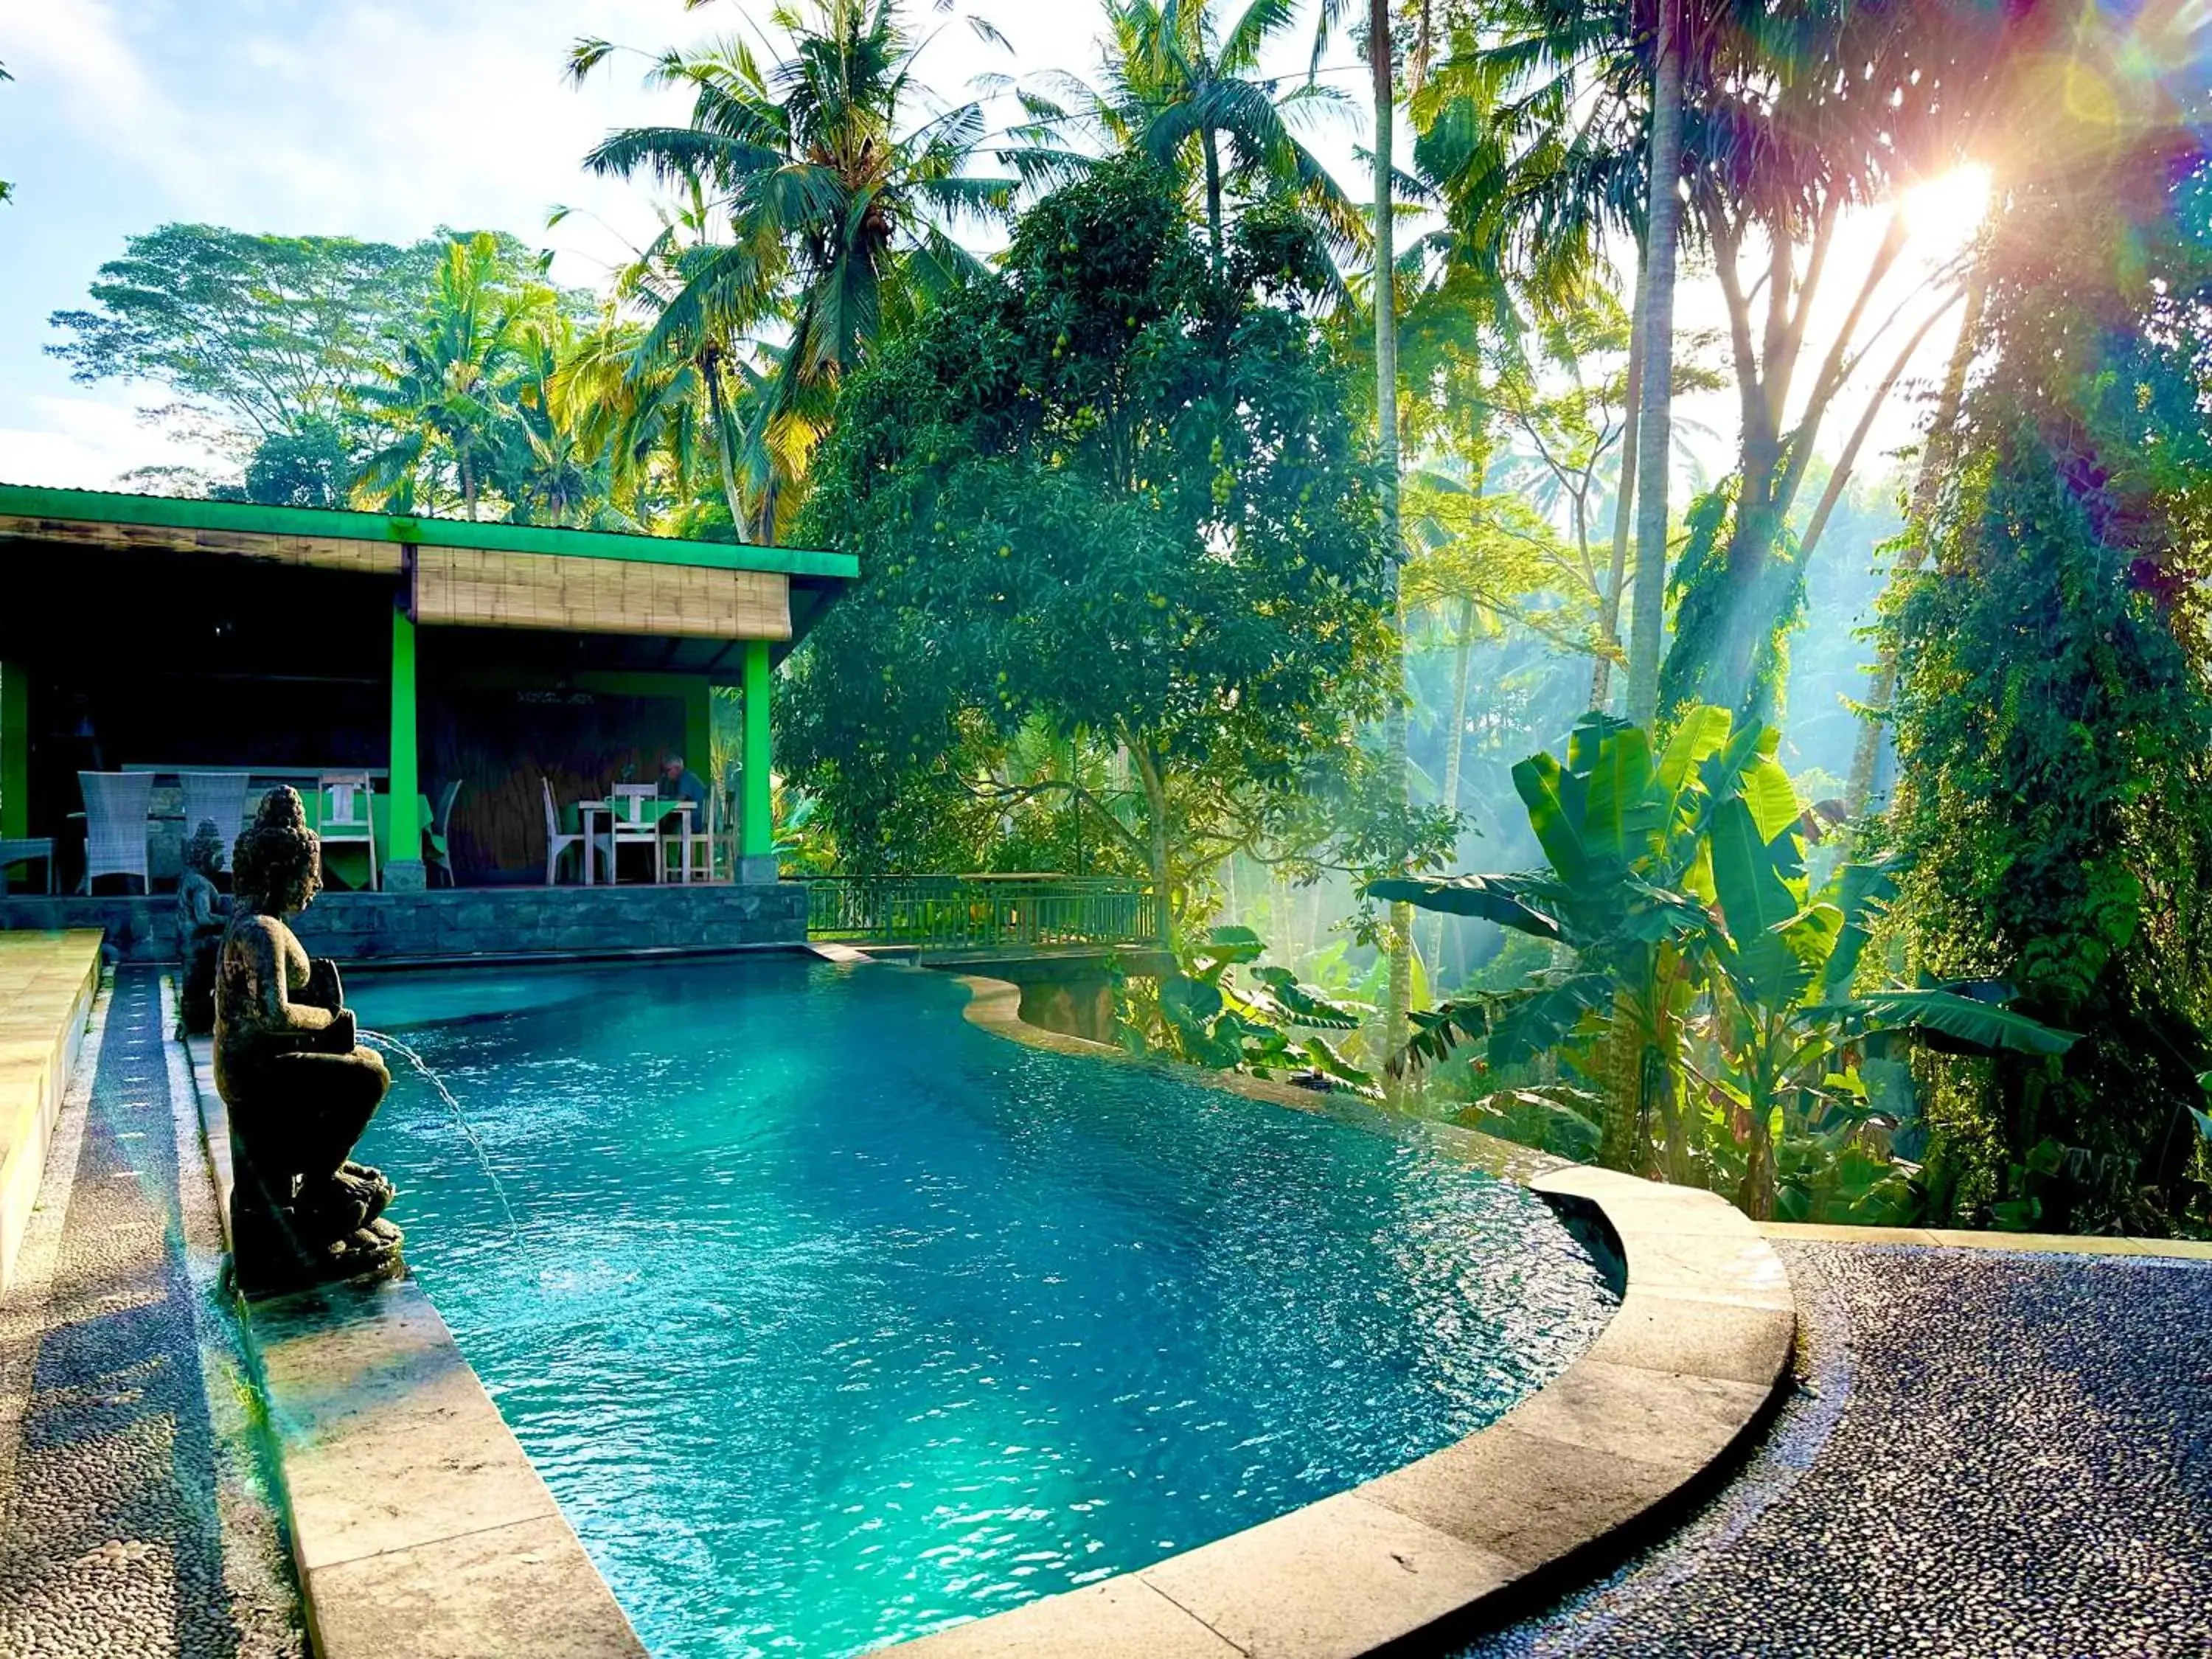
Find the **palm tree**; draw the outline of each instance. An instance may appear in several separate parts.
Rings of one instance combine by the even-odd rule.
[[[1204,218],[1217,265],[1224,255],[1227,196],[1233,191],[1249,199],[1285,198],[1303,210],[1327,240],[1345,252],[1364,246],[1368,232],[1359,210],[1292,130],[1304,113],[1343,106],[1342,94],[1320,83],[1255,74],[1265,47],[1294,22],[1297,0],[1254,0],[1224,25],[1212,0],[1109,0],[1102,90],[1068,76],[1055,77],[1062,95],[1022,94],[1031,120],[1013,135],[1023,143],[1004,153],[1003,159],[1031,179],[1055,180],[1083,169],[1094,156],[1066,146],[1077,141],[1108,153],[1146,155],[1188,182]]]
[[[696,243],[667,262],[678,282],[661,298],[639,350],[641,366],[674,353],[699,365],[709,398],[721,400],[731,342],[768,326],[788,327],[759,421],[759,447],[775,449],[772,430],[805,401],[802,386],[834,386],[884,331],[898,327],[933,297],[981,267],[952,237],[957,222],[1001,215],[1011,204],[1012,181],[969,176],[963,170],[984,131],[981,106],[969,101],[903,128],[900,124],[929,97],[912,75],[918,46],[888,0],[809,0],[778,6],[769,19],[782,37],[779,56],[765,65],[744,42],[728,40],[693,53],[672,49],[656,59],[648,82],[690,93],[689,124],[614,131],[585,158],[589,170],[628,179],[642,173],[708,202],[727,240]],[[613,52],[605,40],[582,40],[571,52],[569,74],[580,83]],[[714,412],[718,429],[732,416],[726,405]]]
[[[499,239],[487,232],[452,241],[435,274],[418,331],[398,343],[396,361],[384,368],[384,383],[362,388],[357,394],[373,420],[390,434],[389,441],[365,460],[354,489],[357,497],[405,510],[412,507],[416,489],[448,478],[467,519],[477,518],[481,495],[544,337],[557,320],[559,297],[553,287],[533,276],[517,280]]]
[[[1483,37],[1464,40],[1438,70],[1428,100],[1433,127],[1471,130],[1442,180],[1462,258],[1486,259],[1510,271],[1524,289],[1557,295],[1574,293],[1600,264],[1607,234],[1633,240],[1639,251],[1630,343],[1633,375],[1613,556],[1625,579],[1633,514],[1635,562],[1630,612],[1628,714],[1646,720],[1656,708],[1664,612],[1672,399],[1676,386],[1672,340],[1676,253],[1683,228],[1679,188],[1685,79],[1711,33],[1710,12],[1726,0],[1614,0],[1590,6],[1576,0],[1504,0]],[[1605,628],[1609,641],[1619,635],[1616,598]],[[1608,695],[1603,675],[1595,675],[1593,697]]]

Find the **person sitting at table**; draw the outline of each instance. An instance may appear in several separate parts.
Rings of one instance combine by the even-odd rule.
[[[671,755],[663,761],[658,797],[664,801],[689,801],[696,811],[703,812],[708,798],[706,786],[697,775],[687,769],[684,758],[680,755]]]

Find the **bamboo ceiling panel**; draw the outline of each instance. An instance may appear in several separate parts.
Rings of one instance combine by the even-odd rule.
[[[392,542],[303,535],[235,532],[208,529],[0,514],[0,536],[118,550],[209,553],[253,558],[282,564],[335,569],[359,574],[396,575],[404,569],[404,549]]]
[[[788,578],[781,574],[613,560],[424,546],[416,551],[415,611],[418,623],[726,640],[787,640],[792,636]]]

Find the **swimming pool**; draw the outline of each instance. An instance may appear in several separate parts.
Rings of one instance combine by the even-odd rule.
[[[966,1024],[964,986],[937,975],[793,957],[392,976],[349,988],[363,1025],[397,1036],[442,1078],[459,1110],[404,1065],[359,1155],[393,1176],[410,1264],[653,1652],[675,1659],[852,1653],[1139,1567],[1355,1485],[1480,1427],[1566,1365],[1601,1329],[1615,1298],[1597,1263],[1537,1198],[1404,1140],[1133,1067],[1025,1048]]]

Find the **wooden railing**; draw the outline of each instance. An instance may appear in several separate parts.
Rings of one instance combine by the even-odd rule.
[[[1154,896],[1149,887],[1133,880],[1101,878],[933,875],[809,878],[809,938],[849,942],[908,945],[938,949],[1006,948],[1078,944],[1140,944],[1152,942],[1158,933]]]

